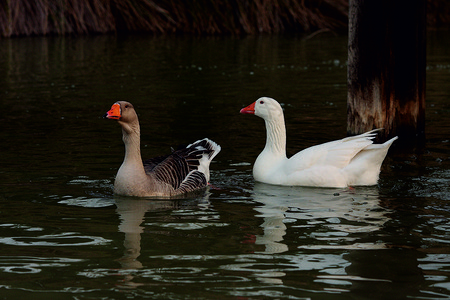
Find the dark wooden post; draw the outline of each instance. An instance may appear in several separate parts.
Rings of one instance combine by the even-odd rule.
[[[348,135],[361,133],[374,128],[386,128],[379,138],[382,140],[399,134],[399,143],[416,142],[424,138],[425,118],[426,26],[426,0],[350,0],[349,5],[348,81]]]

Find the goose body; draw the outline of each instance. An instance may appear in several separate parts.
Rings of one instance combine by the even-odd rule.
[[[365,185],[375,185],[378,181],[381,165],[390,147],[397,137],[391,139],[383,144],[373,144],[373,140],[380,128],[359,135],[329,142],[302,150],[288,159],[286,155],[286,132],[283,111],[279,103],[272,98],[262,97],[255,102],[239,111],[245,114],[253,114],[265,120],[267,135],[265,148],[259,155],[254,163],[253,174],[255,181],[278,185],[325,187],[341,187]]]
[[[210,177],[209,167],[211,160],[220,152],[221,147],[212,141],[206,138],[195,142],[182,149],[174,151],[170,154],[143,161],[142,161],[140,149],[140,128],[138,118],[133,106],[128,102],[124,101],[120,101],[113,104],[110,110],[106,113],[104,117],[110,119],[117,120],[122,127],[123,139],[125,146],[125,155],[124,160],[117,173],[114,184],[114,192],[121,195],[145,197],[173,197],[181,195],[207,187]]]

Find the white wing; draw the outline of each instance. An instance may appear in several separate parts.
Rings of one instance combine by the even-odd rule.
[[[314,146],[299,152],[290,158],[287,163],[287,168],[293,172],[323,165],[332,166],[341,169],[348,165],[353,158],[362,150],[373,143],[372,139],[376,136],[376,132],[380,129],[376,129],[360,135],[350,137]]]

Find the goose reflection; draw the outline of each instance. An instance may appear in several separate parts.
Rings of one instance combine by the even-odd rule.
[[[142,224],[145,218],[145,214],[149,212],[168,210],[189,206],[195,206],[200,204],[205,205],[209,204],[208,197],[208,193],[202,198],[193,200],[165,200],[139,199],[127,197],[115,197],[116,213],[119,215],[120,223],[117,229],[124,234],[124,255],[116,261],[120,262],[121,268],[124,272],[120,272],[125,276],[122,283],[122,287],[133,288],[142,285],[137,283],[132,282],[134,277],[131,272],[126,272],[126,270],[138,270],[144,267],[138,258],[141,252],[141,235],[144,231]]]
[[[287,229],[286,224],[292,223],[296,227],[300,227],[304,229],[301,233],[305,243],[298,248],[317,249],[348,247],[364,247],[375,248],[381,245],[353,243],[352,234],[359,234],[378,230],[383,224],[389,220],[386,209],[380,206],[377,187],[361,187],[356,190],[352,189],[339,190],[335,189],[275,186],[256,182],[253,191],[253,201],[262,204],[253,208],[258,212],[257,216],[263,219],[261,226],[264,233],[256,236],[255,244],[265,245],[263,253],[273,254],[289,251],[287,244],[283,242]],[[351,246],[346,242],[344,246],[342,241],[351,242]]]
[[[123,257],[119,259],[122,269],[137,269],[142,268],[142,264],[137,259],[140,254],[141,246],[140,248],[141,234],[145,228],[141,225],[144,220],[145,213],[152,208],[152,203],[148,200],[124,199],[115,199],[116,211],[119,216],[121,221],[119,227],[118,226],[119,231],[125,234],[124,242],[123,244],[125,249]]]

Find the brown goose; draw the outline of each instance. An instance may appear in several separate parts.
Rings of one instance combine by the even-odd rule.
[[[171,154],[154,158],[143,162],[141,158],[140,147],[140,129],[138,117],[132,104],[125,101],[118,101],[112,105],[111,109],[106,113],[104,117],[110,119],[117,120],[122,127],[123,141],[125,145],[125,157],[123,162],[117,173],[114,184],[114,192],[121,195],[145,197],[151,196],[162,197],[174,197],[206,187],[210,178],[209,167],[211,160],[220,152],[221,147],[212,141],[206,138],[195,142],[182,149],[174,151]]]

